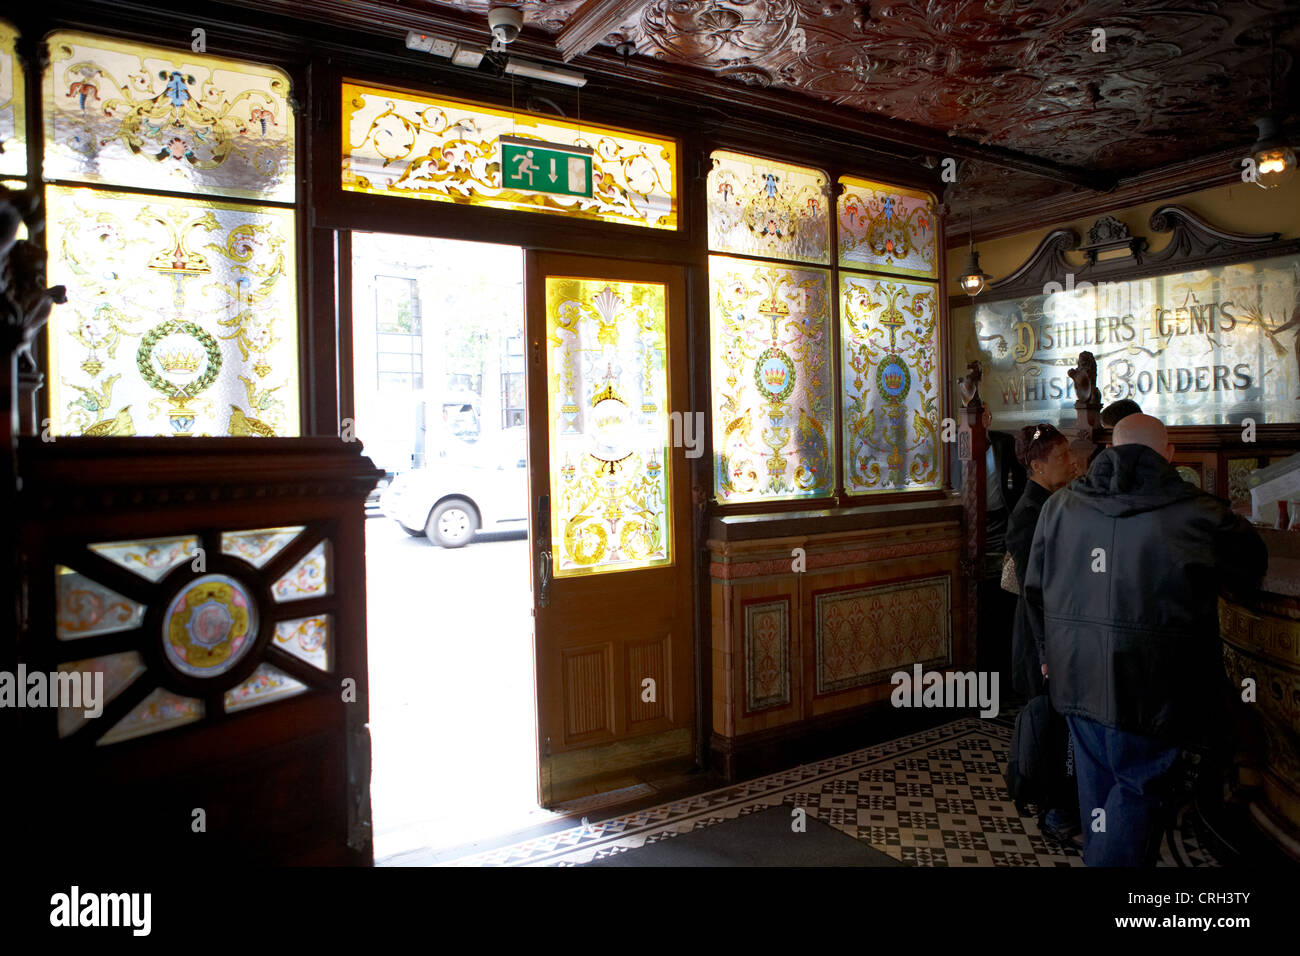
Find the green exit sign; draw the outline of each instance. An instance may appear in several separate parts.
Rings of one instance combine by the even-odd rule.
[[[502,160],[502,187],[524,191],[590,198],[592,194],[592,149],[508,136],[499,137]]]

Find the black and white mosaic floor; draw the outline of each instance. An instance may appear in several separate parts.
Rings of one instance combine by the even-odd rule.
[[[1004,777],[1011,734],[1010,722],[963,719],[868,748],[598,822],[581,825],[451,861],[458,866],[576,866],[779,805],[804,808],[808,814],[910,866],[1083,866],[1081,855],[1042,836],[1033,817],[1020,817],[1007,792]],[[1187,807],[1162,842],[1159,866],[1218,866]]]

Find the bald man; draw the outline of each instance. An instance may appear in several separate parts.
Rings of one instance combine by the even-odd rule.
[[[1086,475],[1052,495],[1043,506],[1030,551],[1023,591],[1045,670],[1052,705],[1069,722],[1088,866],[1137,866],[1155,863],[1160,828],[1171,807],[1183,748],[1208,746],[1221,716],[1224,685],[1217,607],[1219,586],[1255,587],[1268,566],[1265,545],[1255,529],[1221,500],[1184,481],[1170,463],[1175,452],[1162,421],[1141,413],[1125,416],[1113,429],[1113,444],[1098,455]]]

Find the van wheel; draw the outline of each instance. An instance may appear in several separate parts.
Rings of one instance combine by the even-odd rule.
[[[426,524],[426,532],[430,540],[445,548],[459,548],[470,542],[478,526],[477,516],[472,505],[462,499],[451,499],[438,505],[432,512]]]

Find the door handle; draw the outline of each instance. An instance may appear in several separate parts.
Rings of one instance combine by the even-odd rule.
[[[543,494],[538,497],[536,517],[537,566],[537,606],[544,608],[549,607],[549,595],[553,569],[552,562],[550,524],[550,508],[549,495]]]

